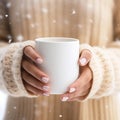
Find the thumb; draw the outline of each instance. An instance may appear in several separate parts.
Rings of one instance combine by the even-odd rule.
[[[84,66],[88,64],[91,59],[92,55],[92,54],[89,50],[85,49],[83,50],[82,51],[80,55],[79,62],[80,66]]]

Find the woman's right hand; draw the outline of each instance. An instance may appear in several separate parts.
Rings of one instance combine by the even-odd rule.
[[[38,68],[36,64],[34,63],[41,64],[42,64],[43,60],[41,56],[35,51],[35,49],[30,46],[28,46],[24,48],[24,53],[21,66],[22,67],[21,70],[23,82],[26,89],[30,94],[38,95],[42,95],[49,96],[50,90],[49,78],[47,74],[46,74]]]

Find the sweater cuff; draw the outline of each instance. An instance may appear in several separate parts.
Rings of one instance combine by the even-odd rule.
[[[11,96],[20,97],[24,96],[29,97],[34,97],[34,95],[29,94],[25,88],[22,81],[21,72],[21,64],[23,53],[24,46],[25,47],[29,45],[33,47],[35,47],[35,42],[33,41],[25,41],[27,42],[18,43],[14,43],[8,46],[7,52],[6,53],[3,59],[3,67],[2,69],[3,73],[4,85],[8,92]]]
[[[105,96],[109,95],[113,92],[114,88],[114,73],[112,64],[110,60],[110,58],[107,53],[105,49],[96,47],[92,47],[86,44],[82,44],[80,47],[80,51],[84,50],[82,49],[87,49],[92,53],[92,57],[90,61],[89,66],[92,71],[93,75],[93,79],[91,88],[88,95],[83,99],[83,101],[89,99],[99,98]]]

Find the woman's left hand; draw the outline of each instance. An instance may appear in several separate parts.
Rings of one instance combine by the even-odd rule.
[[[64,101],[76,101],[83,100],[88,94],[90,90],[92,83],[92,79],[93,77],[92,72],[89,66],[89,62],[91,59],[92,55],[90,51],[86,49],[84,49],[81,53],[79,60],[80,68],[80,75],[78,79],[72,84],[69,87],[67,92],[61,96],[61,100]]]

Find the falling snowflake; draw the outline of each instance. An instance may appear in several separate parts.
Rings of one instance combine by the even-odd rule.
[[[21,42],[23,39],[24,39],[22,35],[18,35],[17,38],[17,40]]]
[[[105,105],[105,107],[107,110],[109,106],[107,105]]]
[[[68,25],[69,23],[69,21],[68,20],[64,20],[64,24]]]
[[[118,28],[120,25],[120,24],[117,24]]]
[[[36,116],[40,116],[41,115],[41,111],[37,110],[36,109],[35,114]]]
[[[0,15],[0,19],[3,19],[3,17],[4,16]]]
[[[88,22],[93,23],[93,20],[91,19],[88,20],[90,21]]]
[[[15,12],[15,15],[18,16],[19,16],[19,12]]]
[[[8,14],[6,14],[5,17],[8,17]]]
[[[10,44],[12,41],[12,39],[9,39],[8,43]]]
[[[59,115],[60,119],[62,116],[63,115]]]
[[[12,39],[12,36],[11,35],[7,35],[7,37],[8,39]]]
[[[6,5],[7,8],[10,8],[11,6],[11,2],[8,2]]]
[[[48,13],[48,9],[46,8],[42,8],[42,12],[44,13]]]
[[[27,14],[26,17],[27,19],[31,19],[33,17],[29,14]]]
[[[22,119],[22,120],[26,120],[24,116]]]
[[[105,41],[108,41],[108,37],[106,35],[104,38]]]
[[[44,101],[42,102],[42,106],[47,107],[48,105],[48,103]]]
[[[93,8],[93,5],[92,4],[88,4],[87,7],[89,8]]]
[[[35,24],[33,24],[29,25],[33,28],[35,27]]]
[[[16,109],[16,106],[14,106],[13,109]]]
[[[36,28],[38,25],[39,27],[39,23],[35,23]]]
[[[51,22],[56,23],[56,20],[54,20]]]
[[[76,11],[74,10],[72,10],[72,14],[76,14]]]
[[[80,29],[84,27],[80,24],[78,24],[78,28],[80,28]]]

